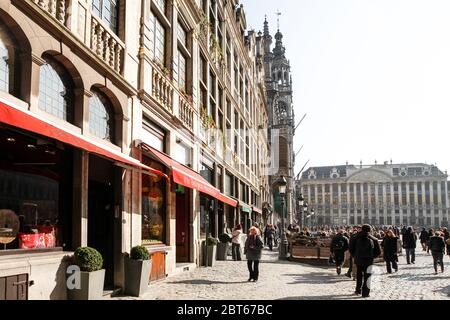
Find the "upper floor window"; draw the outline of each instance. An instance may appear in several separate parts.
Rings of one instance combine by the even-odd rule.
[[[113,32],[117,34],[118,24],[118,16],[119,0],[92,0],[92,9],[95,14],[108,25]]]
[[[90,132],[94,135],[102,139],[106,140],[110,142],[114,142],[114,114],[113,109],[107,97],[103,94],[99,92],[94,92],[89,102],[89,124]]]
[[[158,18],[151,12],[149,21],[150,25],[151,33],[151,38],[152,36],[151,43],[152,45],[151,50],[153,51],[154,59],[158,64],[165,65],[165,51],[166,35],[166,31],[164,26]]]
[[[7,31],[3,29],[3,26],[0,22],[0,91],[1,91],[13,94],[14,93],[15,81],[14,77],[15,75],[15,68],[17,64],[16,56],[17,52],[15,44]]]
[[[66,121],[71,122],[73,121],[73,86],[67,73],[61,65],[50,57],[44,59],[48,62],[42,66],[40,71],[39,96],[39,108],[44,111],[54,116]]]

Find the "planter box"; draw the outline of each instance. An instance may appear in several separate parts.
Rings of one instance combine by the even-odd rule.
[[[295,244],[292,248],[292,256],[294,257],[309,258],[313,258],[317,259],[319,256],[319,250],[321,250],[317,247],[307,247],[295,246]]]
[[[104,287],[105,271],[104,269],[94,272],[80,272],[80,289],[67,290],[68,300],[102,300]]]
[[[203,243],[202,248],[202,266],[205,266],[214,267],[215,265],[217,253],[217,247],[215,246],[208,246],[207,249],[205,243]]]
[[[125,294],[128,295],[138,297],[145,293],[148,288],[149,284],[149,280],[152,266],[152,261],[150,260],[145,261],[139,260],[134,260],[127,257],[125,259]]]
[[[217,260],[220,261],[225,261],[227,260],[228,252],[231,247],[229,244],[230,243],[219,243],[217,247]]]

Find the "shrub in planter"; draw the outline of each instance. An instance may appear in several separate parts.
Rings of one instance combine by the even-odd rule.
[[[68,288],[68,299],[73,300],[98,300],[102,299],[104,286],[105,272],[103,268],[103,257],[95,248],[83,247],[76,250],[74,254],[74,262],[80,269],[80,274],[70,275],[75,277],[75,288]]]
[[[223,234],[219,236],[219,240],[220,242],[217,247],[217,260],[220,261],[225,261],[227,260],[228,252],[232,238],[227,234]]]
[[[136,246],[131,249],[129,256],[125,257],[125,294],[138,297],[142,295],[147,290],[152,266],[152,262],[150,259],[150,255],[146,247],[142,246]]]
[[[209,236],[203,244],[202,246],[203,248],[203,265],[213,267],[215,264],[217,252],[217,246],[220,242],[215,238]]]

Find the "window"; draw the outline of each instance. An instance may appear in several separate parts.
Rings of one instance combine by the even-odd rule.
[[[0,233],[2,240],[0,244],[1,250],[32,249],[45,249],[57,247],[62,247],[67,250],[71,250],[70,230],[72,226],[72,160],[73,156],[71,147],[66,145],[62,148],[58,148],[52,141],[39,137],[21,134],[15,131],[0,129],[0,213],[3,217]],[[17,166],[17,161],[27,165]]]
[[[144,116],[143,121],[143,141],[150,146],[161,152],[165,153],[165,145],[166,133],[161,129],[157,126],[152,123],[146,116]]]
[[[14,50],[12,47],[8,48],[6,43],[10,39],[3,33],[2,33],[0,28],[0,91],[2,91],[10,93],[10,89],[12,81],[11,80],[13,74],[12,69],[13,71],[12,65],[14,54]]]
[[[162,65],[165,65],[165,54],[166,32],[165,28],[162,24],[151,11],[149,17],[150,18],[149,23],[150,23],[151,37],[152,37],[151,42],[154,45],[151,47],[151,51],[153,51],[154,58],[156,62]]]
[[[180,90],[184,90],[185,94],[187,90],[186,81],[187,70],[186,66],[187,62],[186,59],[180,51],[178,53],[178,83]]]
[[[98,92],[94,92],[92,96],[89,101],[89,126],[91,134],[110,142],[114,142],[114,113],[111,105],[108,99],[102,93]]]
[[[50,58],[45,58],[47,63],[42,66],[40,72],[40,81],[39,86],[40,90],[39,95],[39,108],[44,111],[54,116],[66,121],[71,122],[73,121],[73,94],[72,89],[73,85],[70,83],[69,78],[64,69],[57,62]]]
[[[158,176],[151,176],[144,174],[142,176],[142,242],[144,245],[165,243],[166,225],[166,198],[165,194],[166,189],[165,180]],[[152,167],[158,170],[165,171],[162,165],[153,161],[146,157],[143,158],[143,163]]]
[[[92,10],[99,18],[105,22],[114,33],[117,33],[118,25],[118,16],[119,0],[92,0]]]

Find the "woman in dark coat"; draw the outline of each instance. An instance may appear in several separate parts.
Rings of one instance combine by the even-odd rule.
[[[389,230],[383,240],[382,245],[383,249],[384,259],[386,261],[387,273],[391,274],[392,272],[392,267],[397,273],[398,269],[398,263],[397,265],[398,259],[398,250],[397,246],[398,242],[398,237],[396,237],[393,231]]]
[[[248,262],[248,268],[250,276],[248,280],[249,282],[253,280],[258,282],[259,274],[259,263],[261,259],[262,255],[262,250],[264,246],[263,242],[258,232],[257,228],[252,227],[249,232],[245,245],[244,253],[246,254]]]
[[[420,234],[420,237],[419,237],[423,250],[423,251],[427,251],[427,244],[430,238],[429,233],[425,230],[427,229],[423,228]]]

